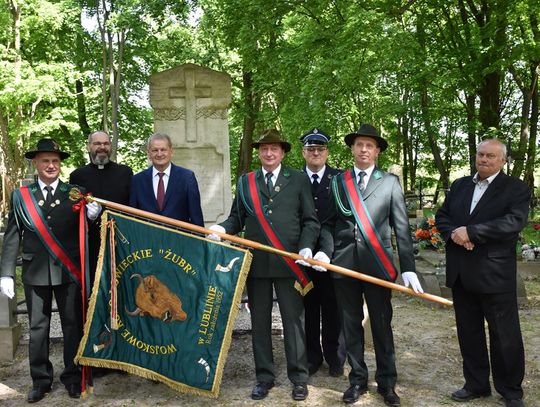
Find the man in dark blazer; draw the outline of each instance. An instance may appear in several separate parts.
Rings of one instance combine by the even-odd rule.
[[[306,258],[310,258],[319,232],[319,226],[311,193],[310,182],[305,174],[282,165],[282,160],[291,147],[274,128],[265,131],[258,142],[252,144],[256,148],[263,167],[255,172],[243,175],[238,182],[237,193],[228,219],[218,225],[213,225],[211,229],[221,233],[236,234],[245,229],[245,238],[268,245],[276,245],[268,240],[275,231],[285,251],[296,252]],[[296,270],[303,271],[293,262],[290,266],[281,256],[254,249],[252,265],[247,280],[247,287],[251,317],[253,346],[257,383],[250,396],[256,400],[264,399],[274,385],[276,376],[272,348],[272,317],[273,293],[275,289],[282,318],[288,377],[293,384],[292,396],[294,400],[304,400],[307,396],[308,370],[305,343],[303,295],[298,290],[308,290],[309,286],[300,286],[292,272]],[[263,220],[256,215],[256,210],[262,210]],[[265,220],[270,231],[262,227]],[[260,200],[259,204],[253,204],[254,200]],[[218,235],[208,235],[215,239]]]
[[[133,174],[131,168],[125,165],[118,164],[110,160],[111,150],[110,136],[105,132],[101,131],[92,132],[88,137],[87,149],[92,162],[73,171],[70,175],[70,183],[82,186],[89,193],[96,197],[125,205],[129,205],[129,193],[130,185]],[[101,222],[97,220],[89,224],[88,232],[89,260],[91,284],[93,284],[99,252],[100,244],[100,234]]]
[[[36,150],[26,152],[25,157],[32,160],[38,174],[38,181],[26,187],[21,187],[13,193],[8,223],[4,238],[0,265],[1,291],[9,297],[13,298],[16,262],[19,252],[19,247],[22,243],[22,280],[24,287],[30,325],[29,360],[33,386],[28,395],[28,402],[32,403],[41,400],[51,389],[54,377],[52,364],[49,358],[49,336],[52,301],[53,294],[58,307],[64,339],[64,369],[60,377],[71,398],[79,398],[81,389],[81,373],[79,367],[75,365],[74,360],[82,334],[81,287],[64,267],[66,263],[50,251],[42,239],[48,233],[41,233],[33,221],[38,218],[43,222],[42,227],[49,231],[52,239],[56,239],[74,265],[80,267],[79,241],[78,237],[79,215],[72,208],[77,199],[69,195],[71,190],[78,190],[75,186],[64,183],[58,179],[62,160],[69,157],[68,153],[61,151],[58,144],[52,139],[42,139],[38,142]],[[95,218],[99,214],[100,206],[95,203],[87,205],[87,213],[90,218]],[[37,217],[31,218],[23,208],[31,208],[37,213]],[[28,197],[24,205],[20,197],[24,196]],[[29,195],[23,195],[23,189]]]
[[[344,340],[342,335],[333,281],[330,273],[322,272],[309,268],[305,269],[314,284],[313,289],[304,296],[306,341],[309,374],[313,375],[317,372],[324,360],[328,363],[330,376],[338,377],[343,374],[343,367],[346,357]],[[329,136],[319,129],[315,128],[302,135],[300,140],[303,144],[302,153],[306,163],[304,170],[311,181],[313,197],[318,218],[321,223],[326,218],[330,204],[330,182],[332,177],[340,173],[340,171],[327,165]],[[315,250],[319,249],[318,244]]]
[[[406,286],[411,285],[415,291],[422,291],[416,272],[411,236],[403,193],[398,177],[382,171],[375,166],[378,155],[388,147],[387,141],[379,135],[373,126],[364,123],[358,131],[345,136],[345,143],[351,148],[354,159],[354,168],[335,177],[333,181],[333,203],[329,209],[329,215],[322,225],[320,241],[320,250],[313,258],[327,263],[331,257],[334,264],[380,278],[395,280],[397,271],[392,261],[391,227],[395,232],[402,277]],[[350,387],[343,393],[343,402],[352,404],[367,391],[368,373],[364,359],[363,300],[364,296],[369,313],[375,351],[377,368],[375,376],[378,386],[377,390],[383,397],[387,405],[400,406],[400,399],[394,390],[397,378],[393,337],[391,325],[392,316],[391,293],[390,289],[338,274],[332,273],[342,321],[348,360],[351,366],[349,377]],[[357,221],[345,188],[345,179],[350,179],[352,188],[349,192],[351,198],[356,197],[372,220],[372,225]],[[387,264],[384,268],[379,264]]]
[[[171,139],[167,134],[155,133],[149,138],[147,146],[148,159],[153,163],[149,168],[133,176],[130,191],[130,206],[140,209],[200,226],[204,226],[198,184],[193,171],[176,165],[171,162],[173,151]]]
[[[519,321],[516,290],[516,246],[519,232],[526,226],[530,197],[529,188],[520,180],[507,176],[501,171],[506,161],[506,146],[498,140],[491,139],[481,142],[477,147],[475,176],[462,177],[453,183],[443,205],[436,213],[436,224],[446,242],[446,285],[452,289],[458,337],[463,361],[464,387],[450,395],[455,401],[468,401],[476,398],[489,396],[491,392],[489,377],[491,367],[495,389],[504,397],[507,406],[523,406],[524,349]],[[484,322],[488,323],[490,348],[490,358],[488,354]]]

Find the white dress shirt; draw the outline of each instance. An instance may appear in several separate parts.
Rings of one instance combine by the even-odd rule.
[[[157,191],[159,180],[159,175],[157,175],[161,172],[159,171],[154,167],[152,167],[152,175],[153,189],[156,200],[157,198]],[[171,170],[171,166],[169,163],[169,166],[163,171],[164,175],[163,174],[164,191],[166,195],[166,193]]]
[[[306,172],[310,179],[311,183],[313,183],[313,174],[317,174],[318,176],[317,180],[320,183],[324,175],[325,169],[326,169],[326,165],[324,165],[320,171],[316,172],[311,171],[307,166],[306,168]]]
[[[363,181],[364,185],[364,190],[366,189],[370,178],[374,170],[375,166],[376,165],[373,165],[364,170],[358,169],[355,165],[354,169],[355,173],[355,182],[358,183],[359,177],[359,173],[363,170],[366,174],[364,177]]]
[[[45,188],[47,185],[42,180],[38,178],[38,184],[42,193],[44,198],[47,199],[47,195],[48,193],[46,189]],[[59,183],[59,179],[56,179],[55,181],[50,184],[50,185],[52,188],[51,193],[53,197],[57,188]]]
[[[281,164],[279,164],[279,165],[276,169],[272,171],[272,175],[271,179],[272,181],[272,185],[275,186],[279,173],[281,169]],[[263,177],[266,182],[266,174],[270,171],[265,170],[264,167],[262,167]]]
[[[473,195],[470,208],[470,213],[472,213],[477,204],[491,183],[494,179],[499,173],[500,171],[483,180],[480,180],[478,173],[475,174],[472,181],[475,183],[475,186]]]

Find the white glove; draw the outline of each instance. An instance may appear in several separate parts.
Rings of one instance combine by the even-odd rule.
[[[313,257],[312,250],[309,248],[304,248],[300,250],[298,254],[304,258],[305,259],[310,259]],[[300,260],[296,260],[295,263],[307,267],[311,267],[311,265],[303,260],[299,259]]]
[[[91,220],[95,220],[98,216],[100,213],[102,208],[101,205],[96,202],[92,202],[86,204],[87,217]]]
[[[214,231],[222,233],[226,233],[226,229],[221,226],[217,224],[210,226],[209,229]],[[211,233],[213,234],[210,234],[206,235],[206,239],[207,238],[214,241],[221,241],[221,239],[219,235]]]
[[[7,297],[11,299],[15,296],[14,287],[14,279],[11,277],[1,277],[0,280],[0,292],[7,296]]]
[[[402,275],[403,282],[406,288],[410,286],[416,293],[423,293],[424,291],[419,281],[417,274],[413,272],[403,272]]]
[[[313,260],[316,260],[325,263],[329,264],[330,263],[330,259],[329,258],[324,252],[320,251],[314,255]],[[312,265],[313,269],[321,272],[325,272],[328,270],[324,267],[319,265]]]

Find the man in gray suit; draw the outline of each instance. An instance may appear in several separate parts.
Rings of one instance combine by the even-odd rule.
[[[241,176],[238,182],[237,193],[228,219],[218,225],[213,225],[210,229],[221,233],[236,234],[245,229],[245,238],[290,252],[297,252],[305,258],[311,258],[320,228],[315,209],[309,180],[304,173],[284,166],[280,163],[292,146],[274,129],[264,131],[259,141],[252,144],[257,149],[262,165],[261,169]],[[288,377],[293,384],[292,396],[294,400],[304,400],[307,396],[308,371],[304,327],[304,309],[302,296],[312,286],[303,271],[293,260],[255,249],[253,260],[247,281],[247,286],[251,315],[253,346],[257,383],[252,392],[251,399],[258,400],[265,398],[272,387],[276,376],[272,348],[271,314],[273,303],[273,290],[276,292],[283,325]],[[219,239],[218,235],[209,235],[209,238]]]
[[[364,123],[358,131],[345,136],[345,142],[351,149],[354,160],[354,168],[334,177],[332,184],[333,200],[327,220],[323,222],[319,244],[321,249],[313,258],[328,263],[331,257],[334,264],[393,282],[397,277],[397,270],[392,261],[391,228],[396,236],[402,278],[406,286],[411,285],[415,291],[422,291],[415,269],[412,242],[403,193],[398,178],[394,175],[382,171],[375,166],[378,155],[388,147],[387,141],[379,135],[373,126]],[[351,366],[349,377],[350,387],[343,393],[343,402],[352,404],[367,391],[368,373],[364,359],[363,300],[365,296],[369,313],[375,351],[377,368],[375,378],[378,385],[377,389],[387,405],[400,406],[400,399],[394,390],[397,378],[393,337],[391,325],[392,316],[391,293],[390,289],[338,274],[332,273],[342,321],[348,360]]]

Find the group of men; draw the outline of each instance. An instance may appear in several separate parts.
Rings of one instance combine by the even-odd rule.
[[[89,134],[87,148],[90,158],[90,164],[77,169],[70,174],[70,183],[60,182],[61,161],[69,157],[53,139],[42,139],[38,141],[36,149],[26,152],[25,157],[32,160],[37,176],[36,182],[16,190],[12,196],[7,228],[4,237],[0,262],[0,291],[12,299],[15,295],[14,288],[15,271],[20,245],[22,249],[22,281],[24,286],[30,326],[29,355],[30,369],[33,384],[26,400],[31,403],[38,402],[52,389],[54,375],[53,366],[49,358],[49,335],[53,295],[57,303],[64,340],[64,370],[59,377],[71,398],[79,398],[81,394],[81,371],[74,361],[83,330],[79,236],[79,215],[73,211],[73,206],[86,193],[107,200],[203,226],[203,219],[198,186],[193,172],[171,163],[173,148],[169,136],[157,133],[148,138],[147,149],[148,157],[152,164],[147,170],[133,176],[131,168],[111,161],[111,139],[103,130]],[[93,283],[99,251],[101,206],[94,202],[86,204],[86,214],[90,221],[88,227],[90,284]]]
[[[417,292],[424,292],[416,273],[409,222],[399,178],[378,168],[376,159],[389,145],[370,124],[364,124],[343,139],[352,152],[353,168],[342,171],[327,166],[329,136],[315,127],[300,138],[305,165],[302,172],[281,164],[291,146],[276,129],[266,130],[252,146],[257,149],[262,168],[240,176],[229,217],[222,223],[212,226],[208,238],[216,240],[245,230],[245,238],[301,255],[297,261],[256,249],[246,284],[251,315],[256,382],[250,397],[255,400],[264,399],[275,384],[276,371],[273,358],[271,329],[273,300],[276,293],[283,326],[288,379],[292,382],[292,399],[306,400],[309,376],[317,372],[325,359],[331,376],[343,376],[345,357],[350,364],[349,385],[341,397],[344,403],[355,403],[368,389],[368,371],[364,358],[364,298],[369,314],[376,360],[376,389],[388,406],[400,406],[400,398],[395,391],[397,376],[393,335],[391,289],[326,270],[329,263],[393,282],[399,273],[393,261],[392,229],[396,238],[399,267],[404,284]],[[456,180],[437,215],[437,224],[447,243],[447,285],[452,288],[465,385],[450,396],[460,402],[490,395],[489,372],[491,363],[495,388],[504,398],[507,406],[523,406],[524,355],[517,309],[515,242],[527,219],[530,192],[524,183],[501,172],[507,158],[504,144],[493,139],[479,143],[476,161],[477,174]],[[79,185],[97,197],[204,226],[198,186],[193,171],[172,164],[173,147],[168,135],[156,133],[149,138],[147,148],[152,167],[133,176],[130,168],[110,161],[111,144],[108,134],[96,131],[87,138],[91,163],[73,172],[66,187],[58,188],[59,162],[67,156],[53,140],[41,139],[36,150],[26,153],[37,169],[38,181],[29,188],[33,195],[23,204],[35,208],[45,226],[76,260],[78,255],[72,236],[79,220],[67,214],[69,200],[59,193]],[[33,385],[27,401],[37,402],[51,389],[53,374],[48,355],[48,336],[53,291],[58,304],[65,336],[64,357],[65,368],[60,378],[72,398],[80,397],[80,372],[72,362],[83,329],[76,315],[81,296],[75,283],[67,278],[60,256],[50,251],[40,229],[22,215],[20,199],[13,201],[2,252],[0,288],[3,294],[13,297],[13,279],[18,248],[22,238],[23,276],[30,318],[30,362]],[[93,271],[97,260],[99,220],[90,223],[90,251]],[[91,220],[98,217],[101,207],[89,204],[86,213]],[[489,327],[491,360],[487,351],[484,319]],[[56,183],[52,193],[45,187]]]

